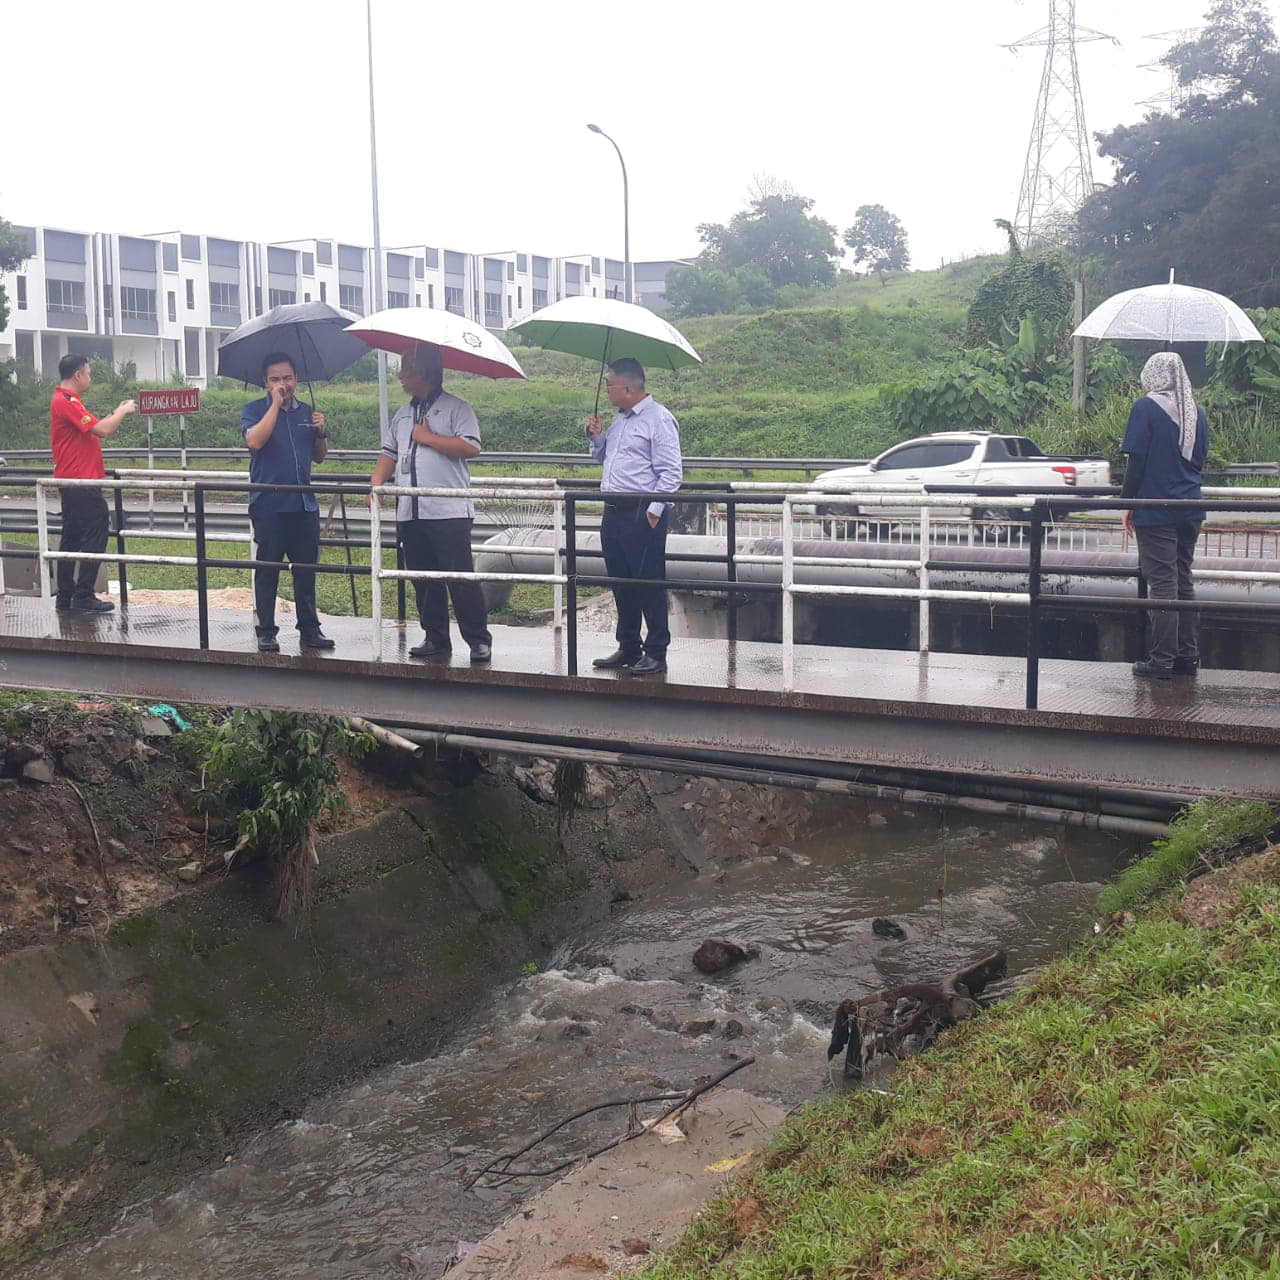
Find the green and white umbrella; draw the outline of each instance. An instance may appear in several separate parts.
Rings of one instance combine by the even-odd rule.
[[[637,359],[646,369],[675,369],[701,363],[700,355],[676,328],[647,308],[615,299],[571,296],[535,312],[530,318],[512,327],[523,339],[539,347],[600,360],[601,371],[596,400],[596,411],[605,367],[612,361],[626,357]]]

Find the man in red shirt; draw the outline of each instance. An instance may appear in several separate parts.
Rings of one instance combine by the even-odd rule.
[[[50,405],[50,434],[55,478],[100,479],[106,477],[100,439],[112,436],[126,416],[136,411],[135,400],[124,400],[109,417],[99,420],[86,409],[81,398],[92,382],[88,356],[67,354],[58,365],[60,380]],[[101,489],[86,486],[61,489],[61,550],[102,554],[108,541],[108,508]],[[56,608],[108,613],[115,607],[111,602],[97,598],[93,590],[100,562],[57,560]]]

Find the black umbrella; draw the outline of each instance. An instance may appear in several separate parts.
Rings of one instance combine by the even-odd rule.
[[[360,359],[369,350],[365,343],[344,330],[359,317],[320,301],[277,306],[265,314],[239,326],[224,339],[218,351],[217,374],[263,387],[262,361],[266,356],[277,353],[287,354],[293,362],[299,382],[326,381]]]

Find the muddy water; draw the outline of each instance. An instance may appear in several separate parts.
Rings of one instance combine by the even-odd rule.
[[[839,999],[901,981],[940,975],[999,945],[1010,953],[1010,979],[1063,951],[1087,926],[1095,890],[1127,853],[1122,843],[1098,835],[891,813],[886,825],[868,827],[829,804],[797,836],[790,855],[711,864],[699,877],[642,896],[563,948],[545,970],[499,992],[430,1060],[386,1070],[308,1107],[304,1118],[265,1132],[175,1194],[130,1209],[109,1234],[34,1268],[31,1280],[201,1280],[213,1274],[244,1280],[348,1280],[399,1275],[437,1276],[459,1240],[476,1240],[545,1182],[530,1178],[496,1189],[467,1190],[466,1173],[581,1107],[606,1099],[680,1089],[744,1056],[757,1058],[733,1083],[792,1105],[831,1090],[825,1055],[831,1009]],[[616,1109],[570,1127],[536,1150],[534,1164],[550,1166],[624,1130],[626,1112]],[[761,943],[761,957],[717,978],[705,979],[689,963],[694,948],[709,935],[737,937]],[[908,933],[902,942],[873,936],[871,919],[891,915]]]

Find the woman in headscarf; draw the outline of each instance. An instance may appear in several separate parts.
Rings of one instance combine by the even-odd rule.
[[[1201,499],[1201,475],[1207,451],[1208,431],[1205,415],[1197,405],[1183,361],[1177,353],[1165,351],[1152,355],[1142,370],[1141,381],[1145,394],[1132,408],[1121,449],[1129,457],[1121,496],[1140,499]],[[1140,569],[1152,600],[1195,599],[1191,567],[1204,513],[1203,508],[1139,508],[1124,513],[1124,527],[1137,536]],[[1166,680],[1176,675],[1194,675],[1199,666],[1198,615],[1192,611],[1151,610],[1149,656],[1133,665],[1134,675]]]

